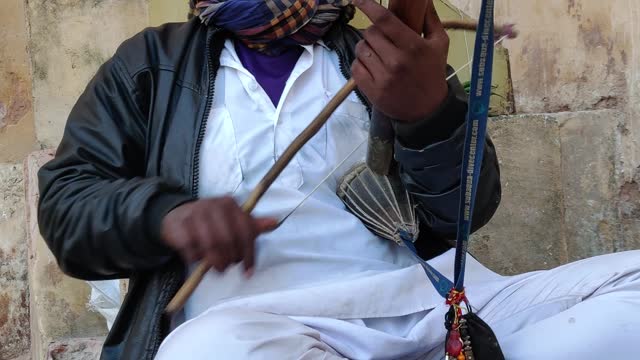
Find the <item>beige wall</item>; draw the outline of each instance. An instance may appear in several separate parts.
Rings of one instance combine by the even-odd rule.
[[[626,144],[622,154],[626,180],[631,180],[635,170],[640,164],[640,119],[639,114],[640,106],[640,2],[636,0],[555,0],[537,1],[505,0],[496,2],[496,15],[498,20],[516,22],[521,32],[519,39],[507,42],[505,46],[510,50],[511,69],[517,109],[519,113],[541,113],[606,109],[623,109],[632,115],[623,125],[621,139]],[[468,14],[477,14],[479,1],[471,0],[450,0]]]
[[[47,148],[57,146],[62,134],[68,113],[90,78],[94,75],[98,67],[112,55],[116,48],[122,41],[138,32],[148,24],[147,4],[145,0],[113,0],[101,1],[85,0],[71,1],[33,0],[28,2],[30,26],[30,47],[33,70],[33,91],[37,140],[41,146]]]
[[[38,232],[34,221],[26,230],[24,174],[22,163],[30,152],[42,148],[57,147],[68,114],[77,97],[98,68],[123,40],[139,31],[148,25],[147,0],[29,0],[3,0],[0,16],[0,360],[17,359],[30,351],[30,312],[36,341],[32,342],[35,357],[41,359],[49,341],[56,337],[92,336],[105,333],[104,321],[96,315],[88,312],[86,306],[88,287],[79,281],[72,284],[58,271],[55,263],[49,259],[42,242],[38,245],[43,249],[31,259],[48,259],[33,263],[39,266],[37,275],[28,266],[27,232]],[[29,310],[32,304],[48,316],[32,318],[39,312]],[[29,290],[28,277],[43,286]],[[56,295],[58,289],[65,291]]]
[[[514,21],[522,32],[519,38],[506,44],[511,51],[513,80],[517,85],[516,96],[520,112],[550,112],[588,110],[613,107],[627,96],[625,73],[630,64],[632,53],[632,28],[640,3],[633,0],[598,1],[594,0],[571,0],[528,1],[507,0],[496,2],[496,17],[498,21]],[[477,16],[479,9],[479,1],[461,0],[450,0],[467,13]]]
[[[31,151],[35,150],[35,133],[32,102],[30,60],[27,51],[28,45],[27,23],[25,13],[25,2],[21,0],[4,0],[2,5],[3,9],[0,13],[0,162],[20,161]]]
[[[4,0],[0,14],[0,359],[14,359],[29,349],[29,320],[27,274],[27,252],[25,231],[23,197],[24,192],[21,161],[30,152],[36,148],[31,89],[31,78],[30,63],[27,47],[28,37],[25,10],[25,2],[21,0]]]
[[[149,22],[151,26],[156,26],[164,23],[186,21],[189,9],[188,0],[149,0]]]
[[[509,51],[516,109],[520,116],[496,119],[491,128],[502,164],[504,197],[496,218],[478,235],[474,248],[477,253],[494,267],[506,273],[555,265],[568,261],[609,252],[640,248],[640,81],[640,3],[636,0],[553,0],[537,1],[505,0],[496,2],[496,17],[498,22],[516,22],[521,34],[519,39],[504,43]],[[450,0],[467,13],[477,17],[480,2],[473,0]]]

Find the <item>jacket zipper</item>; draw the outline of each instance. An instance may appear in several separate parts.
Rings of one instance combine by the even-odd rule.
[[[199,176],[200,148],[206,132],[206,128],[213,101],[217,71],[214,71],[214,63],[211,43],[214,36],[222,30],[218,29],[212,29],[207,36],[205,48],[205,53],[207,57],[208,85],[208,89],[204,113],[199,127],[194,149],[191,194],[194,198],[198,196],[199,188]],[[166,290],[160,301],[161,309],[165,308],[171,297],[175,295],[181,283],[179,280],[179,274],[172,270],[168,275]],[[148,358],[153,359],[158,351],[163,339],[162,329],[160,329],[162,319],[162,315],[157,318],[156,328],[159,330],[155,332],[152,344],[153,351],[150,352]]]
[[[192,185],[192,189],[191,194],[194,198],[198,196],[199,190],[199,175],[200,168],[199,164],[200,160],[200,151],[201,145],[205,136],[207,123],[213,102],[213,100],[215,89],[215,83],[217,75],[217,71],[214,71],[214,64],[213,55],[211,47],[211,43],[214,35],[218,33],[221,29],[212,29],[207,39],[206,47],[208,76],[209,78],[208,90],[205,108],[202,120],[199,129],[195,144],[193,164]]]

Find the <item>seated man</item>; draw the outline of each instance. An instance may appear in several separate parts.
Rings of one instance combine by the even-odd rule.
[[[40,230],[66,274],[88,280],[130,278],[130,290],[105,345],[101,359],[442,359],[444,350],[444,315],[448,308],[407,249],[371,234],[336,196],[336,184],[347,168],[364,160],[359,150],[326,183],[321,180],[366,138],[369,114],[391,118],[396,130],[396,157],[404,184],[416,200],[423,229],[417,247],[435,268],[451,278],[453,271],[453,253],[442,239],[455,238],[466,105],[465,95],[457,81],[446,82],[448,39],[431,2],[422,38],[373,0],[353,0],[374,23],[362,36],[347,24],[354,11],[350,0],[205,0],[195,4],[200,18],[144,31],[125,42],[95,76],[74,107],[55,158],[40,170]],[[640,252],[628,252],[591,259],[546,271],[505,278],[493,273],[473,259],[467,260],[467,293],[479,315],[492,326],[508,359],[609,359],[634,357],[633,345],[640,332]],[[352,75],[361,91],[351,96],[285,169],[251,215],[244,214],[236,203],[245,199],[291,141]],[[499,170],[494,147],[487,141],[474,218],[474,230],[489,222],[500,200]],[[179,315],[168,318],[162,314],[166,305],[199,260],[213,266]],[[320,184],[319,190],[276,230],[274,226]]]

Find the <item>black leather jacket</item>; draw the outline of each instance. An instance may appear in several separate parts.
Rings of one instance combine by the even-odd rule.
[[[119,315],[105,343],[101,359],[152,359],[171,326],[162,311],[184,280],[184,266],[170,249],[163,245],[159,231],[163,216],[178,205],[193,200],[198,192],[198,155],[214,93],[214,82],[224,41],[229,35],[218,29],[204,26],[196,18],[188,22],[147,29],[122,44],[113,57],[102,66],[79,99],[69,117],[61,143],[54,158],[39,171],[40,198],[38,214],[40,231],[64,272],[74,277],[87,280],[130,278],[129,290]],[[455,237],[461,159],[466,105],[460,83],[450,81],[450,94],[440,110],[430,118],[415,124],[397,126],[398,137],[396,153],[405,184],[419,202],[423,230],[418,245],[423,256],[430,257],[448,248],[439,239]],[[498,206],[500,195],[499,171],[493,145],[488,141],[475,213],[475,230],[489,221]],[[347,77],[360,33],[342,23],[337,23],[324,40],[340,57],[343,74]]]

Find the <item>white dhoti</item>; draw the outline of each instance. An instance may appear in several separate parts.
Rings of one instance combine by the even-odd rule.
[[[430,359],[442,359],[445,338],[444,315],[448,309],[443,300],[431,286],[421,268],[415,266],[394,272],[319,286],[271,293],[223,302],[175,329],[162,344],[156,359]],[[488,270],[472,258],[468,259],[466,289],[473,308],[495,331],[507,359],[521,360],[538,359],[591,359],[596,360],[634,358],[636,342],[640,340],[640,250],[591,258],[550,270],[508,277],[500,276]],[[446,276],[452,277],[453,250],[429,262]],[[412,298],[412,303],[397,304],[393,300],[400,291],[403,299]]]
[[[189,320],[177,327],[164,341],[157,356],[159,360],[170,359],[442,359],[445,335],[444,316],[448,308],[408,250],[371,233],[356,216],[347,210],[335,190],[348,169],[365,160],[366,148],[354,152],[354,145],[368,139],[369,112],[353,93],[312,140],[299,152],[254,209],[252,216],[282,219],[298,208],[277,230],[259,237],[256,244],[256,268],[252,279],[246,279],[241,264],[222,273],[209,272],[192,295],[184,314]],[[552,270],[505,277],[493,273],[473,259],[468,259],[465,289],[475,311],[494,328],[508,359],[598,359],[635,358],[634,340],[640,340],[640,252],[630,252],[589,259]],[[216,79],[216,92],[209,116],[200,154],[199,198],[209,198],[232,194],[241,204],[288,145],[347,81],[341,74],[337,54],[321,45],[305,46],[276,107],[236,54],[233,41],[228,40],[220,57],[221,68]],[[456,136],[418,151],[425,160],[420,166],[433,177],[445,176],[439,170],[458,166],[440,155],[455,148]],[[451,280],[453,276],[453,250],[428,262]],[[451,190],[455,182],[437,189],[433,199]],[[327,177],[338,166],[338,171]]]

